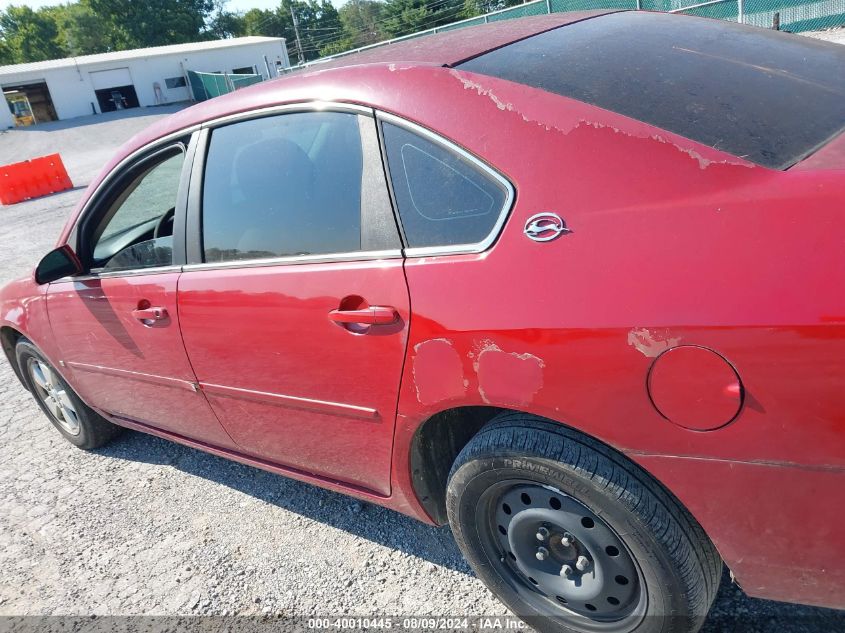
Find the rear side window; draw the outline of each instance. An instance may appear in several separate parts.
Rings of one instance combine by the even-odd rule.
[[[488,168],[471,160],[461,152],[433,141],[403,127],[383,121],[382,126],[386,155],[396,203],[408,248],[453,247],[457,250],[481,250],[500,224],[510,198],[509,190],[504,180]]]
[[[207,154],[203,189],[202,224],[204,259],[209,262],[354,252],[361,250],[361,224],[362,154],[358,118],[354,114],[334,112],[307,112],[280,115],[236,123],[213,130]]]

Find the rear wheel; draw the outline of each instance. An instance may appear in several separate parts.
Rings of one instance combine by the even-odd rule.
[[[449,519],[458,544],[479,577],[511,610],[541,631],[689,633],[699,628],[715,596],[721,573],[721,561],[712,545],[692,517],[651,477],[616,452],[555,423],[521,414],[505,413],[478,434],[458,456],[450,475],[446,498]]]
[[[16,345],[16,356],[19,367],[28,387],[39,406],[51,422],[68,441],[82,449],[93,449],[104,445],[120,433],[121,428],[109,422],[84,404],[69,385],[44,357],[32,343],[22,338]]]

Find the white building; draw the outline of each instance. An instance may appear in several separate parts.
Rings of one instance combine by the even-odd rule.
[[[0,86],[10,107],[4,107],[0,102],[0,129],[15,126],[14,109],[23,114],[27,100],[37,123],[50,120],[73,118],[121,108],[142,107],[190,100],[192,96],[187,81],[187,71],[261,74],[265,78],[273,78],[290,65],[284,38],[250,36],[230,39],[147,48],[14,65],[0,66]]]

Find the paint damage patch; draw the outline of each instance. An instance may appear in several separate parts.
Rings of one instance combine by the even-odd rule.
[[[505,403],[526,404],[531,402],[536,394],[543,387],[543,371],[546,365],[541,358],[529,353],[505,352],[495,343],[487,339],[477,344],[475,353],[469,353],[474,360],[473,366],[477,374],[479,383],[478,390],[485,403]]]
[[[714,160],[708,158],[691,148],[682,146],[658,134],[640,133],[624,130],[598,122],[590,121],[585,119],[573,120],[571,125],[563,128],[530,118],[523,113],[513,104],[502,99],[490,89],[477,82],[465,76],[459,71],[453,69],[449,73],[460,81],[465,89],[474,90],[480,96],[485,96],[493,102],[499,110],[517,113],[525,122],[535,124],[549,131],[554,130],[563,134],[567,135],[582,126],[587,126],[597,129],[608,129],[614,133],[633,138],[651,140],[663,144],[669,145],[698,163],[699,168],[704,170],[713,165],[729,165],[753,168],[753,165],[743,161],[726,159]]]
[[[461,82],[465,89],[475,90],[479,96],[486,96],[496,105],[498,109],[505,111],[515,111],[515,107],[511,103],[505,102],[498,98],[493,91],[484,87],[479,83],[464,77],[459,71],[453,70],[449,72]],[[523,116],[523,120],[529,120]]]
[[[412,372],[418,401],[423,404],[432,404],[447,400],[464,397],[467,391],[468,381],[464,379],[462,362],[459,354],[448,339],[440,338],[421,342],[414,346],[414,355]]]
[[[635,328],[629,331],[627,338],[628,345],[633,347],[645,356],[650,358],[654,358],[664,351],[679,344],[681,340],[679,337],[670,337],[668,329],[661,332],[644,328]]]

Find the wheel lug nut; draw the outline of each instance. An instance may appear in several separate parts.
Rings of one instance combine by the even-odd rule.
[[[544,547],[539,547],[537,550],[536,554],[536,558],[541,561],[545,560],[548,556],[549,554],[548,550]]]
[[[536,539],[539,541],[544,541],[548,538],[549,534],[549,530],[545,527],[540,527],[536,534]]]
[[[564,547],[568,547],[572,544],[574,540],[571,534],[565,532],[562,537],[561,539],[561,543]]]
[[[589,567],[589,561],[586,556],[580,555],[576,562],[576,567],[579,571],[583,571]]]
[[[560,575],[564,577],[568,577],[572,575],[573,571],[573,568],[568,564],[564,564],[561,569],[560,574]]]

